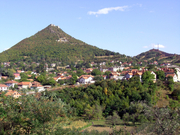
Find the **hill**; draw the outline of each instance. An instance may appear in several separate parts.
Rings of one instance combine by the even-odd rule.
[[[118,53],[113,52],[106,50],[100,49],[94,46],[89,45],[79,40],[78,40],[67,34],[61,29],[57,26],[51,24],[44,29],[38,32],[34,35],[28,38],[24,39],[9,49],[1,53],[0,54],[0,62],[11,61],[15,62],[22,61],[32,61],[39,62],[43,60],[51,62],[56,62],[58,61],[66,63],[66,64],[74,61],[83,60],[93,59],[96,56],[102,56],[117,55]]]
[[[144,52],[136,56],[133,57],[136,58],[139,60],[143,60],[152,61],[156,60],[156,61],[164,63],[163,62],[179,63],[180,59],[180,55],[167,53],[159,50],[160,49],[152,49],[146,52]]]

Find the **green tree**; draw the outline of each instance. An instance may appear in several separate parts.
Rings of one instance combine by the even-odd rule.
[[[103,79],[103,77],[101,76],[96,76],[95,75],[94,80],[98,81],[102,81]]]
[[[47,85],[55,86],[56,85],[56,81],[52,78],[49,78],[46,82]]]
[[[143,83],[147,83],[152,82],[153,79],[155,78],[153,74],[152,75],[150,71],[145,71],[147,72],[144,72],[141,79],[142,79]]]
[[[95,110],[94,105],[92,108],[89,104],[85,107],[84,112],[84,114],[82,116],[86,119],[91,120],[93,118],[94,114],[94,108]]]
[[[107,78],[111,78],[110,77],[111,72],[109,71],[107,71],[103,74],[107,76]]]
[[[76,72],[77,76],[85,75],[83,74],[85,74],[83,70],[81,69],[77,70],[77,74]]]
[[[114,126],[121,123],[121,120],[118,114],[117,115],[117,111],[116,113],[114,110],[113,115],[112,117],[111,115],[107,117],[105,123],[110,125]]]
[[[159,70],[156,72],[157,78],[158,79],[162,81],[166,80],[165,79],[165,75],[164,71]]]
[[[171,91],[175,90],[174,89],[174,81],[172,76],[168,76],[167,81],[168,86]]]
[[[46,83],[46,76],[42,74],[39,76],[38,76],[36,80],[41,83],[44,84]]]
[[[94,70],[90,73],[95,76],[97,75],[101,75],[101,71],[97,69],[92,69]]]

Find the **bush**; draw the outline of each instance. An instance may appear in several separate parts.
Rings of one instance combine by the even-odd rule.
[[[121,120],[117,113],[118,112],[113,112],[113,116],[111,116],[111,115],[107,117],[105,123],[110,125],[114,126],[121,123]]]

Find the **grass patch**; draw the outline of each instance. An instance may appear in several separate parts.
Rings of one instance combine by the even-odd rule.
[[[72,128],[81,129],[88,128],[86,127],[93,125],[90,123],[88,123],[81,120],[77,120],[79,121],[69,121],[64,124],[66,125],[62,127],[65,128],[67,128],[74,129]]]

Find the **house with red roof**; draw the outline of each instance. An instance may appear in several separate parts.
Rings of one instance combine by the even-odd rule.
[[[45,90],[43,86],[41,84],[37,83],[33,83],[33,85],[31,87],[32,90],[38,90],[38,92],[43,91]]]
[[[94,83],[96,81],[93,81],[94,76],[90,75],[82,75],[78,78],[78,82],[83,84]]]
[[[133,73],[131,72],[127,72],[129,73],[126,73],[125,77],[127,80],[133,77]]]
[[[7,85],[3,84],[0,84],[0,91],[5,91],[9,89]]]
[[[176,74],[174,73],[172,74],[166,74],[166,80],[170,75],[172,77],[174,82],[177,82],[178,80],[178,78]]]
[[[4,83],[9,87],[15,88],[14,87],[15,83],[17,85],[19,83],[13,80],[10,80],[12,81],[8,81]]]
[[[11,96],[15,98],[18,98],[22,95],[16,91],[11,90],[7,90],[9,91],[4,95],[7,96]]]
[[[90,73],[93,71],[93,68],[88,68],[83,72]]]
[[[20,73],[14,73],[15,78],[13,79],[17,80],[20,80],[21,78]]]
[[[17,84],[19,89],[26,88],[24,89],[31,88],[32,84],[31,82],[21,82]]]

